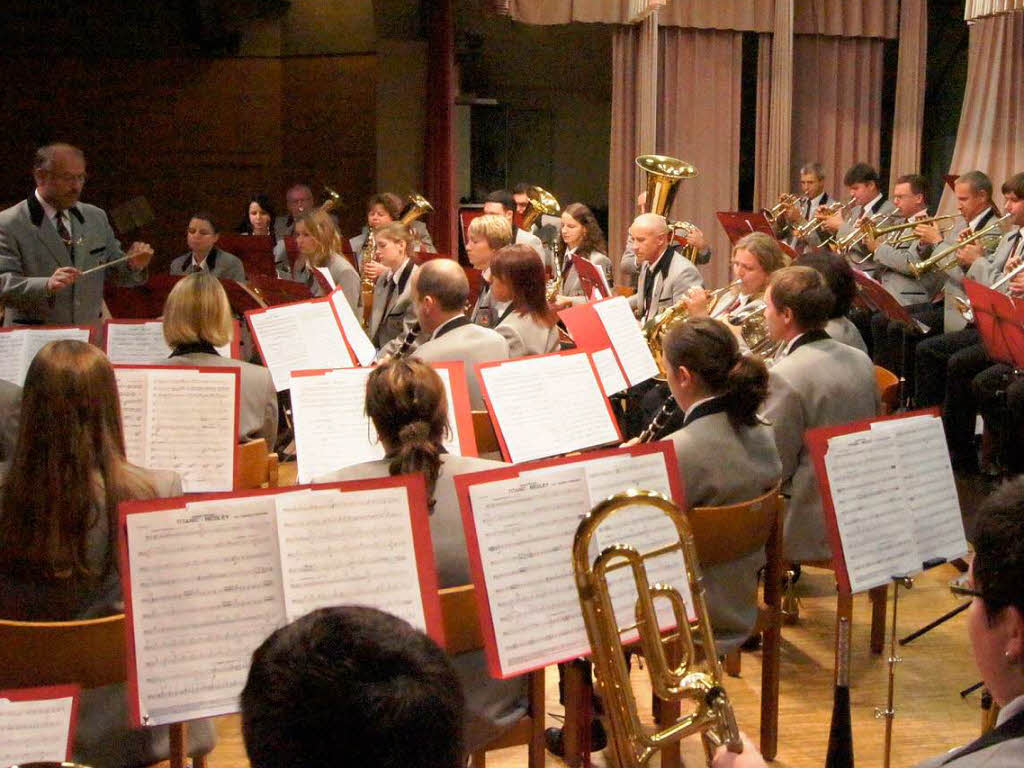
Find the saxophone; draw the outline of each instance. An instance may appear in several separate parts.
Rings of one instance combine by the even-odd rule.
[[[375,281],[366,274],[366,265],[371,261],[378,261],[374,230],[370,227],[359,254],[359,262],[362,268],[362,291],[372,291],[374,287]]]

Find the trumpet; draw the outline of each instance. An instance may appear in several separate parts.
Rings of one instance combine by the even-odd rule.
[[[934,270],[946,271],[956,265],[958,251],[967,245],[984,238],[991,238],[994,231],[999,230],[1013,215],[1008,213],[991,222],[979,231],[966,238],[935,253],[927,259],[917,262],[909,262],[908,266],[912,274],[918,278]]]
[[[846,255],[855,263],[863,263],[873,257],[870,252],[860,259],[849,257],[849,252],[868,235],[869,230],[861,224],[868,224],[876,227],[898,214],[898,209],[890,212],[874,214],[855,226],[853,230],[840,238],[834,238],[830,243],[830,247],[838,253]]]
[[[790,193],[783,193],[780,197],[778,202],[771,209],[761,209],[773,229],[779,229],[779,221],[788,207],[802,205],[806,203],[808,199],[806,196],[800,196]]]
[[[580,522],[574,538],[572,557],[581,608],[597,672],[596,681],[603,699],[617,764],[622,768],[641,768],[659,749],[699,732],[709,759],[714,748],[724,743],[732,753],[743,751],[732,707],[722,685],[723,675],[715,646],[693,534],[683,511],[659,493],[631,489],[602,501]],[[659,699],[671,702],[692,701],[694,710],[658,732],[648,733],[640,721],[623,650],[622,633],[635,628],[639,633],[653,692]],[[655,527],[667,517],[674,529],[670,541],[644,553],[627,544],[613,544],[591,559],[591,546],[599,529],[606,519],[624,512],[645,518],[645,527]],[[696,621],[690,622],[682,596],[674,586],[659,583],[652,586],[648,578],[646,561],[679,550],[684,568],[679,575],[688,579]],[[609,585],[612,572],[626,568],[636,584],[635,624],[624,629],[619,627]],[[666,601],[671,606],[676,626],[674,635],[662,638],[653,598]],[[670,667],[666,645],[679,650],[679,662]],[[704,658],[698,668],[695,634]]]
[[[837,201],[825,205],[819,206],[814,215],[811,219],[794,228],[794,233],[801,239],[806,239],[807,236],[819,230],[824,223],[824,219],[837,213],[845,212],[845,210],[856,203],[856,199],[852,197],[844,203]]]
[[[974,321],[973,309],[970,300],[962,297],[956,296],[954,299],[956,309],[969,324]],[[1002,275],[989,286],[992,290],[997,290],[1005,284],[1013,279],[1024,270],[1024,259],[1017,266]]]
[[[884,227],[878,227],[871,219],[863,221],[859,226],[865,230],[865,236],[871,239],[883,238],[894,233],[913,229],[920,225],[934,224],[957,218],[957,213],[913,220],[909,220],[901,224]],[[910,235],[886,240],[891,245],[895,245],[901,242],[907,242],[918,239],[911,231]],[[940,226],[940,232],[948,231],[948,227],[944,229]]]

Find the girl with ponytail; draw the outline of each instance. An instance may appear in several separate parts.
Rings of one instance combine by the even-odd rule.
[[[761,496],[779,482],[782,468],[771,428],[757,417],[768,393],[768,374],[763,362],[754,356],[740,354],[736,337],[723,322],[707,318],[695,318],[672,328],[663,342],[669,388],[685,418],[682,428],[667,437],[673,442],[688,506],[696,507],[732,505]],[[703,569],[707,600],[717,644],[721,653],[730,651],[749,637],[757,618],[756,586],[758,569],[764,564],[764,552],[757,552],[732,561]]]

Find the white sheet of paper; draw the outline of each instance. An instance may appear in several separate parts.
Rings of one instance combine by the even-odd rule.
[[[659,369],[626,298],[619,296],[614,298],[594,304],[594,309],[604,326],[616,355],[621,363],[629,384],[633,386],[658,375]]]
[[[834,437],[829,440],[825,460],[834,507],[852,592],[856,593],[889,583],[893,576],[913,573],[920,569],[922,561],[913,538],[912,523],[904,511],[904,498],[897,466],[896,446],[890,436],[883,432],[869,431]]]
[[[508,361],[481,371],[493,412],[499,425],[512,462],[516,463],[580,450],[617,441],[619,437],[605,397],[602,392],[586,352],[555,354],[526,359]]]
[[[313,300],[272,308],[248,316],[265,363],[270,371],[277,391],[289,389],[291,372],[297,370],[323,369],[348,367],[355,364],[346,346],[340,327],[329,302]]]
[[[164,339],[162,321],[155,320],[141,323],[108,323],[106,337],[106,354],[113,364],[152,364],[170,356],[172,351]],[[230,358],[232,354],[230,343],[216,349],[221,356]],[[167,364],[173,363],[169,359]]]
[[[285,620],[275,522],[275,496],[264,496],[191,504],[184,508],[127,516],[127,527],[133,627],[139,686],[139,702],[144,724],[153,725],[236,712],[254,649]]]
[[[625,390],[628,386],[612,349],[610,348],[590,353],[600,378],[602,386],[607,395],[614,394]]]
[[[408,495],[404,487],[346,492],[330,491],[279,498],[277,504],[277,530],[281,559],[285,609],[289,622],[316,608],[348,604],[371,606],[388,611],[426,632],[426,623],[416,561]]]
[[[237,440],[236,415],[238,407],[236,392],[237,373],[234,369],[205,373],[185,368],[115,369],[121,406],[128,461],[153,469],[171,469],[181,474],[183,492],[227,491],[233,489],[234,471],[234,451]]]
[[[90,334],[88,329],[72,328],[21,328],[0,334],[0,377],[23,388],[28,369],[37,352],[49,342],[67,339],[88,343]]]
[[[564,471],[530,479],[518,478],[471,486],[470,496],[502,677],[509,677],[568,658],[589,653],[589,644],[582,618],[572,565],[572,544],[580,517],[589,509],[583,468],[570,465]]]
[[[316,269],[325,279],[327,283],[332,291],[336,288],[336,284],[331,273],[329,269],[325,267],[316,267]]]
[[[68,747],[73,701],[73,697],[23,701],[16,701],[0,698],[0,765],[6,766],[37,762],[64,762],[68,755]]]
[[[372,364],[376,356],[377,351],[351,307],[343,292],[337,290],[330,293],[330,299],[336,311],[346,338],[357,358],[359,365],[366,366]]]

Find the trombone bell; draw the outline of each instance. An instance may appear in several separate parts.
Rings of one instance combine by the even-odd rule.
[[[646,205],[649,212],[667,217],[673,203],[679,181],[695,177],[698,173],[693,165],[673,157],[657,155],[640,155],[635,160],[636,165],[648,173],[646,188]]]

